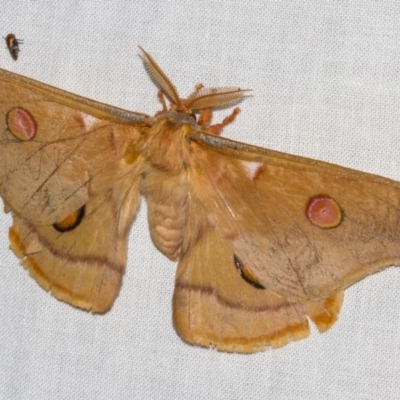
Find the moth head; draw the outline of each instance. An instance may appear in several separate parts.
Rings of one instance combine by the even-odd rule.
[[[151,77],[160,88],[162,92],[168,97],[171,102],[170,109],[190,115],[194,115],[194,111],[198,111],[210,108],[221,107],[240,100],[249,89],[241,89],[237,87],[225,87],[205,88],[202,84],[196,85],[195,90],[185,99],[180,97],[175,86],[156,62],[144,49],[139,46],[142,52],[143,60],[145,67]],[[164,111],[169,111],[163,102],[164,107]]]

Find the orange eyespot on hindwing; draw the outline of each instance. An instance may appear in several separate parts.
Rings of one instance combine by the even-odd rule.
[[[29,111],[21,107],[16,107],[10,111],[7,115],[7,125],[12,134],[18,139],[24,141],[28,141],[33,139],[36,135],[37,131],[36,122],[34,118]]]
[[[240,259],[235,255],[234,256],[234,263],[239,272],[242,279],[257,289],[265,289],[258,280],[258,279],[249,269],[245,267]]]
[[[341,223],[342,219],[342,212],[340,207],[338,203],[328,195],[318,195],[311,198],[308,203],[306,209],[306,215],[309,221],[313,224],[321,228],[333,228],[337,226]]]
[[[57,231],[61,232],[65,232],[70,231],[76,228],[80,224],[84,217],[85,213],[85,206],[83,206],[57,223],[53,224],[53,226]]]

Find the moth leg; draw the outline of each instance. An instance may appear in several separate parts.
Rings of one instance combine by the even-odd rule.
[[[197,124],[203,128],[208,129],[210,126],[213,114],[211,109],[209,108],[205,108],[200,111],[198,120]]]
[[[161,115],[162,114],[168,111],[168,108],[166,103],[165,96],[162,91],[158,91],[157,96],[158,99],[162,106],[162,109],[155,114],[155,116]]]
[[[215,135],[221,135],[222,131],[223,131],[224,127],[232,123],[233,123],[236,118],[236,117],[240,112],[240,108],[236,107],[232,112],[232,113],[223,119],[222,123],[211,125],[207,128],[207,131]]]

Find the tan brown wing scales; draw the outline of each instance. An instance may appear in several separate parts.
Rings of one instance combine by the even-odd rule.
[[[292,341],[308,337],[310,330],[307,316],[315,323],[321,333],[332,327],[337,318],[342,304],[343,292],[338,292],[325,299],[299,303],[278,295],[273,291],[255,287],[243,279],[234,266],[233,259],[234,249],[214,230],[210,230],[188,251],[179,263],[173,302],[173,317],[175,327],[185,341],[207,347],[211,346],[224,351],[249,353],[263,350],[266,346],[277,347],[282,346]]]
[[[231,245],[240,259],[263,286],[288,299],[302,301],[326,298],[368,275],[391,265],[400,265],[400,183],[383,178],[330,164],[236,143],[223,138],[194,135],[191,146],[198,169],[202,170],[203,174],[194,175],[194,180],[204,190],[195,192],[213,225]],[[324,226],[326,216],[337,218],[333,225]],[[322,215],[317,213],[318,201],[322,202]]]
[[[102,313],[110,308],[119,290],[126,261],[126,249],[128,232],[139,204],[139,178],[142,171],[143,160],[134,148],[146,126],[143,121],[127,125],[124,120],[129,114],[122,114],[120,123],[116,122],[118,111],[74,95],[69,96],[54,88],[0,70],[0,113],[4,116],[0,121],[0,192],[6,204],[12,211],[14,222],[10,230],[11,249],[21,258],[23,264],[42,287],[51,291],[53,295],[76,306]],[[143,118],[132,113],[132,118]],[[76,107],[82,104],[84,111]]]

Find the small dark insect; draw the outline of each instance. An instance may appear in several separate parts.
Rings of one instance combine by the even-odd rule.
[[[5,40],[10,53],[12,58],[15,60],[19,59],[18,58],[18,54],[20,50],[19,45],[24,43],[22,39],[17,39],[14,34],[11,33],[6,36]]]

